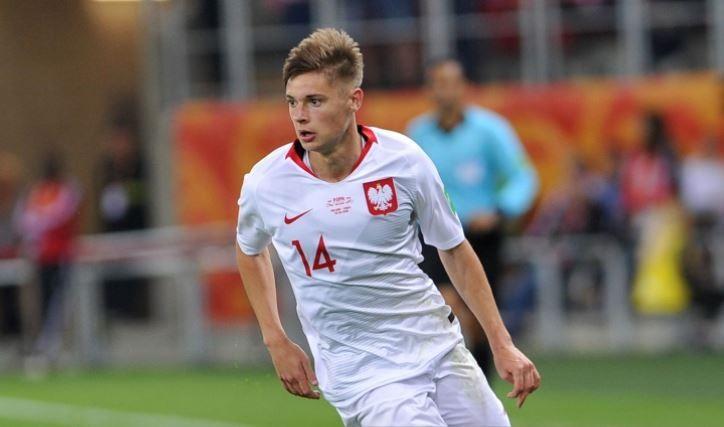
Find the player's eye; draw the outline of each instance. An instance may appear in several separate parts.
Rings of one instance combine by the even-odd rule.
[[[287,102],[290,107],[292,107],[296,106],[296,101],[293,99],[289,98],[288,97]]]
[[[321,105],[321,100],[317,98],[313,98],[309,100],[311,105],[316,107]]]

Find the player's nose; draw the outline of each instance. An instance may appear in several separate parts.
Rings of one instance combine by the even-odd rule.
[[[308,120],[308,116],[306,113],[305,109],[301,106],[300,107],[299,105],[291,109],[291,117],[294,122],[299,123],[306,123]]]

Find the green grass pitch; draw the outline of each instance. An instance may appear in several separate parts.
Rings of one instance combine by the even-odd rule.
[[[194,426],[336,426],[341,424],[334,410],[324,401],[310,401],[287,395],[269,370],[246,370],[229,368],[208,370],[172,370],[104,371],[55,374],[41,381],[30,381],[18,375],[0,375],[0,426],[108,425],[107,419],[88,416],[73,419],[55,411],[57,403],[65,409],[78,407],[131,416],[119,418],[115,425],[122,426],[159,424],[142,417],[160,415],[175,417],[166,425],[175,425],[187,420]],[[724,355],[680,355],[614,358],[610,357],[550,358],[535,358],[543,377],[543,387],[530,398],[522,410],[515,409],[512,399],[503,399],[515,427],[640,427],[724,426]],[[48,419],[42,420],[34,413],[23,415],[23,407],[12,406],[17,401],[49,406]],[[511,387],[499,379],[493,386],[502,397]]]

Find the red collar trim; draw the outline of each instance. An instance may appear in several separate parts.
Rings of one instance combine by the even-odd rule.
[[[285,158],[289,158],[295,163],[302,169],[313,176],[317,177],[315,173],[305,164],[303,160],[304,150],[301,145],[297,138],[292,144],[292,145]]]
[[[362,136],[365,142],[360,155],[356,162],[354,164],[350,173],[354,172],[359,165],[366,156],[373,144],[378,142],[376,136],[372,130],[366,126],[358,125],[358,131]],[[293,143],[285,157],[290,159],[302,169],[313,176],[318,178],[316,174],[305,164],[303,160],[304,150],[297,138]]]

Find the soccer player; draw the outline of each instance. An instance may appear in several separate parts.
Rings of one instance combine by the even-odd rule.
[[[464,98],[466,82],[461,64],[453,58],[443,58],[431,62],[426,71],[427,85],[436,109],[413,120],[406,132],[433,160],[463,225],[467,239],[483,264],[495,299],[499,298],[498,289],[502,267],[502,251],[505,222],[519,217],[529,209],[538,191],[537,175],[513,129],[504,118],[488,110],[466,104]],[[465,322],[463,331],[474,356],[489,379],[494,375],[492,354],[479,328],[472,322]],[[425,246],[422,251],[425,258],[422,268],[438,285],[444,286],[451,281],[433,247]],[[465,319],[470,317],[464,304],[460,304],[458,315]],[[452,298],[449,302],[459,300],[453,291],[448,293]]]
[[[421,226],[427,243],[437,246],[453,282],[480,322],[493,346],[498,372],[514,386],[508,396],[516,399],[520,407],[541,381],[534,364],[516,348],[502,322],[481,265],[464,236],[460,222],[445,197],[443,186],[432,162],[410,138],[387,130],[357,125],[355,114],[362,105],[363,60],[357,43],[342,30],[324,29],[316,31],[291,50],[283,67],[287,106],[298,139],[267,154],[245,177],[240,195],[237,234],[237,264],[279,379],[290,393],[307,398],[319,398],[318,388],[339,413],[346,426],[468,425],[509,426],[508,416],[462,341],[459,324],[432,282],[417,266],[421,259],[417,229]],[[306,353],[287,337],[280,321],[268,245],[273,243],[291,283],[297,302],[297,311],[314,358],[314,370]]]

